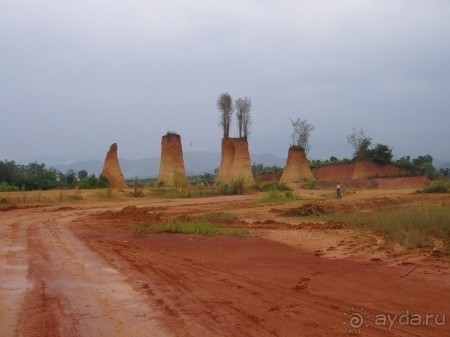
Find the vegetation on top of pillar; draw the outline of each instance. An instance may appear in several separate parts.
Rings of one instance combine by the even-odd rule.
[[[250,132],[251,119],[250,112],[252,106],[251,99],[246,97],[236,99],[235,104],[236,113],[238,129],[239,138],[247,138]]]
[[[300,118],[294,121],[290,119],[293,129],[291,136],[291,146],[299,146],[304,149],[306,154],[308,154],[311,148],[309,142],[311,132],[315,130],[315,128],[312,124],[308,123],[306,119],[302,120]]]
[[[217,100],[217,107],[221,113],[221,117],[219,125],[222,126],[223,130],[223,136],[224,138],[228,138],[229,136],[231,124],[233,109],[234,109],[233,102],[232,98],[228,92],[224,93],[222,93]]]

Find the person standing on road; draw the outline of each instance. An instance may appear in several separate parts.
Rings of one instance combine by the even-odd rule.
[[[342,198],[341,195],[341,187],[339,181],[336,186],[336,193],[337,199],[341,199]]]

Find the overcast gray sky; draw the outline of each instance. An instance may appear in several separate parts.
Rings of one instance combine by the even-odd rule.
[[[286,157],[289,145],[290,119],[305,118],[317,128],[312,134],[310,158],[351,157],[352,150],[345,140],[352,127],[367,129],[374,142],[393,146],[395,156],[429,154],[438,159],[450,160],[450,1],[438,0],[296,0],[183,1],[117,0],[62,1],[58,0],[0,0],[0,159],[24,159],[47,155],[57,156],[67,159],[102,159],[111,143],[118,142],[120,158],[136,159],[159,155],[161,136],[169,129],[182,134],[184,151],[220,151],[221,130],[218,126],[219,116],[215,103],[221,93],[227,91],[235,98],[247,96],[252,99],[253,130],[249,140],[251,153],[270,153]]]

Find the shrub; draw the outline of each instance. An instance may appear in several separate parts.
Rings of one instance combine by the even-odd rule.
[[[427,193],[448,193],[450,190],[450,183],[449,181],[441,180],[433,180],[424,188],[424,192]]]
[[[106,188],[109,184],[107,180],[102,176],[101,175],[98,179],[93,173],[92,175],[81,180],[77,183],[78,188],[83,189],[93,189]]]
[[[19,191],[19,188],[15,186],[8,185],[6,182],[2,182],[1,184],[0,182],[0,192],[10,192]]]
[[[245,181],[243,177],[239,177],[239,178],[233,181],[232,182],[231,186],[232,188],[231,190],[233,195],[241,195],[244,193],[244,189]]]
[[[291,187],[290,187],[284,183],[276,182],[267,182],[269,183],[264,183],[260,188],[260,190],[265,191],[277,190],[278,191],[293,191]]]
[[[279,192],[275,190],[271,190],[267,192],[267,193],[264,197],[259,200],[259,202],[265,203],[266,202],[277,202],[281,203],[282,202],[291,201],[299,199],[299,198],[296,194],[291,191],[285,191],[284,194]]]
[[[304,179],[304,181],[302,185],[301,186],[306,189],[314,189],[316,186],[316,181],[313,179]]]

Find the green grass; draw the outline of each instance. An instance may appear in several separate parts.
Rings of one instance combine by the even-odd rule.
[[[371,230],[386,237],[389,241],[398,243],[410,249],[421,248],[433,248],[434,244],[433,239],[438,239],[444,242],[447,255],[450,255],[450,207],[445,204],[440,205],[412,207],[370,212],[366,213],[355,213],[326,215],[331,220],[342,221],[349,224],[358,229]]]
[[[273,202],[280,203],[284,202],[297,200],[301,198],[297,195],[291,191],[286,191],[283,193],[281,193],[275,190],[271,190],[266,193],[267,194],[258,201],[261,203],[269,203]]]
[[[162,232],[171,233],[196,234],[207,235],[240,235],[244,234],[244,230],[233,228],[223,228],[215,224],[210,221],[203,219],[197,219],[189,221],[173,220],[171,222],[152,224],[141,224],[134,227],[134,232],[138,234],[155,233],[164,233]]]
[[[284,183],[276,182],[268,182],[263,184],[262,184],[259,189],[262,191],[269,191],[273,190],[282,191],[293,191],[293,189]]]

